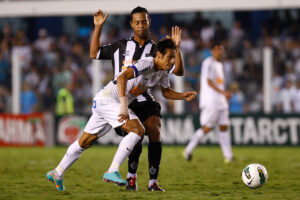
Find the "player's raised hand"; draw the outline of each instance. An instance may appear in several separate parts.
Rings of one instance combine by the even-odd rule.
[[[106,14],[104,15],[103,11],[99,9],[94,15],[94,25],[96,26],[100,26],[104,24],[108,16],[108,14]]]
[[[196,97],[197,93],[198,92],[192,91],[187,91],[189,92],[185,92],[183,93],[186,101],[190,102],[191,101]]]
[[[182,30],[177,26],[173,27],[172,28],[172,35],[171,37],[174,42],[177,48],[178,47],[180,46],[181,39],[181,36]]]

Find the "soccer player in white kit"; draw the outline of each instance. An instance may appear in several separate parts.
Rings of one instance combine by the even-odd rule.
[[[223,46],[218,42],[213,42],[211,49],[212,56],[206,58],[203,62],[201,72],[201,78],[200,99],[199,106],[201,111],[200,118],[200,123],[202,127],[198,129],[191,139],[184,151],[184,156],[186,160],[191,160],[193,151],[202,137],[206,134],[210,132],[216,125],[219,125],[219,143],[221,147],[223,154],[225,163],[233,161],[233,156],[231,146],[231,142],[230,133],[228,129],[229,122],[229,112],[228,99],[232,96],[229,92],[225,90],[225,84],[223,66],[221,62],[222,55],[224,50]]]
[[[160,84],[162,93],[165,98],[176,100],[180,100],[184,99],[190,101],[195,98],[196,92],[190,92],[178,93],[170,89],[170,85],[168,76],[168,72],[175,63],[176,46],[172,39],[162,39],[157,45],[157,52],[154,59],[152,56],[143,58],[135,64],[130,66],[117,77],[96,94],[93,101],[94,102],[92,111],[93,113],[85,127],[84,132],[79,139],[70,145],[65,155],[57,167],[46,174],[48,180],[54,183],[57,190],[60,191],[64,190],[63,181],[63,174],[80,156],[84,150],[88,148],[100,137],[106,134],[112,128],[121,127],[127,134],[120,143],[111,165],[107,172],[103,175],[103,180],[107,182],[112,182],[121,185],[126,185],[127,181],[121,179],[119,172],[119,167],[129,155],[136,144],[144,134],[145,130],[142,124],[134,113],[128,108],[128,104],[134,100],[138,96],[155,85]]]

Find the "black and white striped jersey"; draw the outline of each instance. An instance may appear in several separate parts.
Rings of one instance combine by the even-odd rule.
[[[148,56],[155,57],[156,49],[156,44],[152,40],[148,40],[143,46],[140,46],[138,42],[136,42],[133,37],[128,39],[122,39],[110,44],[102,46],[99,49],[96,59],[105,60],[110,60],[112,61],[114,76],[115,77],[129,66],[135,63],[140,59]],[[154,100],[153,96],[151,95],[149,89],[146,94],[141,95],[137,97],[138,102],[149,100]]]

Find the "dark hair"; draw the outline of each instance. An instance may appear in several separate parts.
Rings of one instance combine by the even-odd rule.
[[[210,47],[212,49],[214,49],[215,46],[221,46],[222,45],[221,41],[217,40],[213,41],[212,40]]]
[[[131,12],[130,19],[132,22],[132,18],[133,14],[138,13],[147,13],[145,14],[149,15],[148,10],[146,8],[138,6],[139,7],[134,8]]]
[[[168,49],[176,49],[176,46],[172,39],[167,38],[163,38],[165,39],[162,39],[158,42],[156,47],[156,51],[158,51],[164,55],[167,48]]]

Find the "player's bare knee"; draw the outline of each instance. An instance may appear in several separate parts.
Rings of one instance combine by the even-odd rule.
[[[148,137],[150,141],[151,142],[160,142],[160,127],[158,126],[154,126],[152,127],[145,127],[146,129],[147,135],[148,133]]]
[[[78,142],[80,147],[86,149],[87,149],[92,146],[94,142],[98,139],[98,136],[96,135],[91,134],[84,132],[80,138],[79,138]]]
[[[132,131],[133,132],[142,137],[145,133],[145,128],[142,126],[137,126],[133,128]]]

